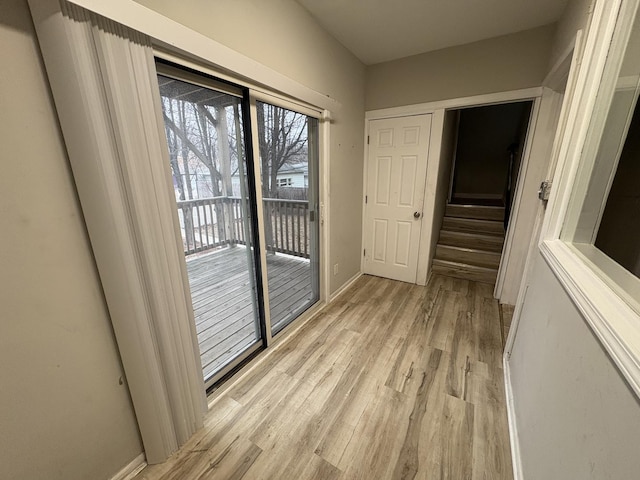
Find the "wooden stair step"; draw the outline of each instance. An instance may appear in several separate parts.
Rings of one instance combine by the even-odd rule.
[[[487,235],[474,233],[454,231],[444,230],[444,229],[440,231],[439,244],[459,247],[480,249],[498,253],[502,251],[504,240],[504,236],[492,235]]]
[[[504,220],[505,211],[504,207],[463,204],[447,204],[445,215],[450,217],[454,217],[474,219],[485,220],[500,221]]]
[[[475,233],[479,233],[491,235],[504,235],[504,227],[502,221],[496,221],[472,219],[444,216],[442,229],[449,230]]]
[[[469,248],[438,244],[436,247],[435,259],[443,260],[491,268],[498,268],[500,263],[501,255],[500,253],[473,248]]]
[[[436,274],[480,282],[494,284],[497,277],[497,269],[490,268],[472,265],[456,262],[444,260],[434,259],[432,265],[432,272]]]

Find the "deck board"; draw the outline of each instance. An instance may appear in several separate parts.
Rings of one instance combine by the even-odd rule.
[[[258,340],[255,330],[255,322],[251,274],[247,269],[248,261],[246,248],[240,246],[220,250],[203,255],[192,256],[187,259],[187,269],[188,273],[204,376],[207,378]],[[267,254],[267,271],[272,322],[274,325],[286,322],[288,317],[312,298],[311,279],[311,265],[309,260],[280,254]]]

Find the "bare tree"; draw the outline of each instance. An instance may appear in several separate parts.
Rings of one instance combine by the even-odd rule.
[[[195,99],[185,98],[171,90],[172,84],[164,84],[168,87],[162,102],[164,122],[169,146],[172,172],[175,180],[179,200],[189,200],[197,198],[227,196],[232,195],[231,163],[234,156],[237,164],[237,152],[233,152],[232,143],[237,143],[235,137],[230,134],[227,117],[229,113],[233,116],[233,109],[228,113],[226,105],[212,105]],[[196,247],[193,223],[193,209],[188,205],[182,205],[186,244]],[[216,221],[224,219],[227,224],[230,220],[230,205],[214,203]],[[225,239],[230,239],[231,230],[230,225],[224,224]],[[217,233],[206,226],[207,235]],[[197,230],[202,234],[202,229],[200,225]],[[231,126],[235,131],[235,123]]]
[[[261,163],[262,190],[264,198],[278,198],[277,176],[280,169],[287,164],[292,164],[299,155],[306,150],[308,145],[307,124],[307,117],[302,114],[264,103],[258,101],[257,108],[258,135]],[[272,203],[266,203],[264,207],[265,215],[265,239],[267,246],[273,245],[276,212]]]
[[[291,164],[307,149],[307,117],[302,114],[264,103],[258,102],[257,107],[258,133],[262,171],[262,178],[263,196],[268,197],[277,197],[278,186],[277,181],[277,174],[284,165]]]
[[[184,144],[176,134],[174,129],[170,128],[167,122],[165,122],[165,129],[167,140],[169,153],[170,165],[174,182],[178,192],[178,199],[182,201],[193,198],[190,174],[187,163],[184,175],[181,170],[179,160],[180,153],[184,154]],[[186,249],[190,246],[195,246],[192,213],[192,207],[188,204],[181,207],[184,224]],[[162,105],[163,115],[167,118],[167,110],[171,117],[171,121],[175,126],[175,111],[172,105],[173,100],[166,97],[162,99]]]
[[[170,153],[170,160],[178,198],[184,200],[207,197],[233,196],[233,178],[236,174],[243,183],[244,172],[239,168],[243,159],[241,126],[237,101],[213,94],[209,91],[198,90],[174,80],[167,79],[161,86],[163,114]],[[257,109],[258,136],[263,196],[267,198],[278,198],[278,172],[286,165],[293,165],[308,149],[307,117],[302,114],[258,101]],[[184,204],[183,211],[186,244],[195,246],[193,210]],[[227,201],[224,206],[215,204],[216,218],[229,223],[233,216]],[[231,223],[225,225],[224,231],[227,239],[232,239]],[[267,226],[267,241],[271,238],[271,226]],[[269,219],[273,212],[266,211]]]

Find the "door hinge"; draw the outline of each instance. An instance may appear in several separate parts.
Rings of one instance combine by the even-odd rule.
[[[368,197],[366,194],[365,199],[365,204],[369,203],[368,202]]]
[[[363,252],[363,256],[367,257],[366,256],[366,249],[364,249]]]
[[[370,137],[368,134],[367,139],[367,143],[369,146],[370,141]]]
[[[552,185],[552,181],[550,180],[546,180],[542,182],[541,181],[540,187],[538,191],[538,198],[543,201],[545,201],[545,202],[549,200],[550,193]]]

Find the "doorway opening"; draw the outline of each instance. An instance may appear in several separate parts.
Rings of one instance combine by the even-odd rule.
[[[451,165],[450,186],[433,264],[433,272],[455,277],[495,284],[519,174],[534,101],[518,102],[450,110],[446,112],[445,128],[451,129],[442,136],[452,144],[448,148],[452,153],[447,160]]]

